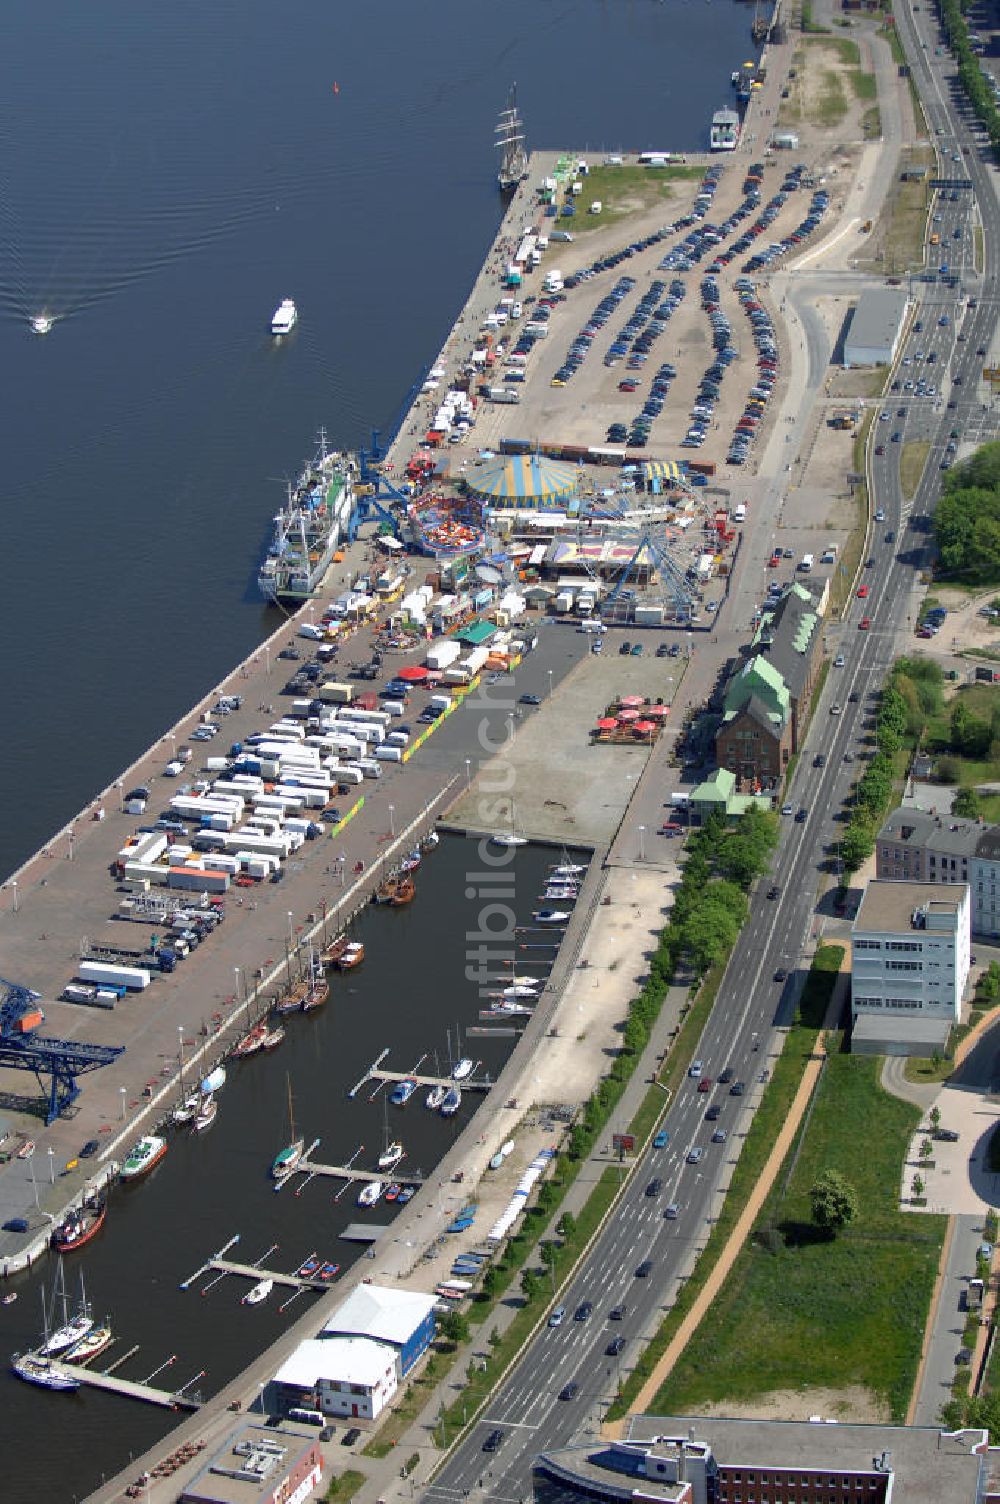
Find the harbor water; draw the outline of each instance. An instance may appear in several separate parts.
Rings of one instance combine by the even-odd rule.
[[[429,13],[394,0],[346,12],[312,0],[282,10],[261,0],[212,5],[11,0],[0,62],[0,370],[5,398],[2,695],[5,706],[0,873],[9,873],[274,628],[253,583],[274,512],[323,425],[332,444],[356,447],[374,426],[390,434],[416,381],[443,343],[495,233],[501,206],[494,182],[493,125],[514,77],[531,145],[579,150],[704,149],[711,111],[730,100],[729,74],[750,52],[750,11],[731,0],[572,0],[545,8],[526,0],[478,11],[444,0]],[[211,1394],[303,1308],[241,1307],[244,1283],[228,1279],[206,1298],[177,1284],[236,1231],[238,1256],[251,1262],[277,1241],[276,1267],[291,1269],[312,1250],[346,1265],[356,1255],[336,1231],[360,1213],[332,1182],[313,1183],[300,1198],[270,1193],[265,1166],[287,1136],[286,1072],[292,1079],[297,1125],[331,1163],[363,1144],[370,1164],[383,1140],[382,1104],[344,1094],[386,1044],[401,1069],[429,1050],[447,1056],[447,1030],[474,1022],[480,1002],[463,976],[466,846],[448,841],[424,864],[417,903],[400,913],[366,912],[358,929],[370,950],[362,971],[334,979],[331,1000],[315,1018],[293,1020],[280,1052],[233,1067],[214,1126],[200,1139],[179,1136],[150,1180],[116,1196],[103,1234],[65,1266],[71,1290],[82,1268],[96,1316],[111,1315],[121,1349],[140,1344],[123,1373],[143,1379],[174,1353],[169,1388],[207,1369],[201,1388]],[[3,1376],[4,1499],[78,1499],[172,1424],[164,1413],[102,1394],[50,1395]],[[406,1141],[409,1168],[429,1168],[466,1121],[471,1102],[450,1126],[414,1102],[391,1128]],[[49,1263],[1,1313],[0,1360],[38,1339],[41,1280]],[[517,853],[519,913],[528,915],[550,855],[529,849]],[[299,329],[280,347],[267,334],[271,310],[287,295],[299,304]],[[467,1049],[495,1073],[513,1044],[497,1038]],[[32,335],[29,320],[43,312],[55,320],[47,337]]]
[[[434,1178],[434,1166],[460,1133],[483,1096],[466,1089],[458,1115],[449,1121],[426,1109],[422,1090],[401,1110],[371,1081],[352,1100],[346,1095],[386,1047],[385,1069],[445,1075],[459,1051],[476,1062],[475,1076],[495,1078],[517,1040],[509,1033],[467,1036],[485,1003],[465,972],[482,904],[468,874],[482,869],[477,843],[454,836],[423,857],[415,901],[401,911],[372,906],[361,912],[351,932],[367,947],[361,968],[332,976],[329,1003],[310,1016],[290,1016],[285,1041],[276,1052],[229,1063],[215,1123],[204,1133],[168,1128],[169,1152],[146,1180],[112,1188],[109,1216],[95,1241],[62,1261],[70,1302],[78,1299],[80,1274],[95,1318],[109,1317],[117,1342],[94,1363],[101,1370],[137,1344],[140,1350],[117,1371],[120,1377],[144,1381],[170,1357],[176,1360],[151,1382],[172,1391],[206,1371],[192,1391],[213,1394],[316,1299],[304,1293],[282,1314],[278,1308],[291,1292],[276,1290],[263,1306],[243,1307],[249,1281],[230,1275],[202,1297],[210,1272],[183,1293],[178,1286],[236,1233],[241,1238],[228,1257],[252,1264],[276,1244],[264,1266],[292,1273],[311,1252],[348,1270],[365,1249],[338,1236],[352,1221],[390,1227],[397,1211],[383,1200],[371,1211],[356,1206],[358,1186],[319,1176],[297,1193],[299,1175],[276,1195],[268,1173],[272,1158],[289,1140],[289,1086],[296,1133],[320,1142],[312,1157],[320,1163],[343,1165],[357,1153],[357,1165],[373,1171],[388,1138],[402,1142],[406,1157],[387,1180],[422,1174],[428,1178],[411,1210],[461,1191]],[[39,1342],[43,1288],[52,1291],[55,1257],[9,1283],[19,1300],[0,1311],[0,1409],[3,1435],[20,1441],[5,1448],[5,1501],[78,1499],[177,1423],[172,1413],[93,1390],[60,1395],[30,1388],[7,1371],[6,1356]],[[504,868],[518,925],[530,925],[545,874],[560,852],[536,846],[517,848]],[[559,943],[558,931],[531,928],[515,936],[518,969],[542,976]],[[72,1478],[65,1471],[69,1455],[76,1457]],[[60,1447],[46,1445],[57,1430]]]
[[[282,10],[265,0],[173,4],[10,0],[0,70],[0,378],[4,395],[4,569],[0,697],[5,707],[0,874],[14,869],[255,645],[274,620],[256,597],[255,575],[275,511],[323,424],[333,444],[356,447],[374,426],[391,432],[414,382],[442,345],[496,230],[501,202],[495,186],[494,122],[514,78],[531,145],[591,151],[704,148],[712,110],[731,99],[730,70],[750,55],[750,11],[733,0],[571,0],[548,7],[526,0],[476,10],[444,0],[430,12],[396,0],[345,10],[312,0]],[[285,295],[298,302],[300,326],[280,348],[268,336],[269,315]],[[56,320],[49,336],[32,335],[28,321],[43,310]]]

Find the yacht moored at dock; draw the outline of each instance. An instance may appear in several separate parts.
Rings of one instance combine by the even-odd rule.
[[[500,113],[495,131],[497,148],[502,152],[497,175],[498,184],[502,192],[513,191],[526,175],[528,166],[523,123],[517,108],[516,84],[511,84],[506,106]]]
[[[53,1363],[32,1354],[14,1355],[11,1364],[12,1371],[20,1378],[29,1383],[52,1390],[72,1391],[80,1388],[80,1381],[71,1375],[61,1372]]]

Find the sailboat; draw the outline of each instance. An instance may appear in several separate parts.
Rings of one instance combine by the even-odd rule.
[[[290,1076],[286,1076],[291,1142],[276,1155],[272,1163],[270,1173],[275,1180],[281,1181],[294,1170],[302,1157],[305,1146],[304,1137],[295,1137],[295,1129]]]
[[[324,971],[321,957],[310,948],[308,987],[301,1005],[303,1012],[307,1013],[325,1004],[329,997],[330,985]]]
[[[528,838],[517,833],[515,829],[514,818],[515,814],[513,802],[510,804],[510,820],[509,829],[492,833],[489,839],[495,844],[502,847],[516,847],[528,844]]]
[[[206,1131],[214,1122],[218,1109],[218,1102],[216,1097],[211,1093],[201,1099],[202,1100],[193,1122],[194,1131],[200,1133]]]
[[[501,111],[495,131],[497,148],[502,152],[497,175],[498,184],[502,192],[507,192],[515,188],[526,175],[528,165],[523,128],[523,121],[518,112],[516,94],[516,84],[512,84],[508,96],[506,108]]]
[[[53,1304],[57,1295],[61,1297],[63,1324],[49,1334],[47,1313],[45,1309],[44,1289],[42,1293],[45,1339],[39,1351],[39,1357],[50,1358],[66,1352],[81,1342],[95,1325],[88,1309],[81,1277],[81,1301],[79,1310],[73,1317],[69,1317],[62,1260],[60,1258],[56,1280],[53,1290]]]
[[[266,1300],[274,1288],[274,1279],[266,1278],[257,1282],[243,1297],[242,1304],[247,1305],[254,1305],[259,1304]]]

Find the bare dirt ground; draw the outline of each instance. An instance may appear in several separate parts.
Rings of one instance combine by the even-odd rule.
[[[864,1385],[853,1385],[841,1390],[822,1388],[771,1391],[752,1402],[742,1403],[729,1401],[703,1406],[700,1412],[706,1418],[719,1417],[776,1421],[808,1421],[814,1416],[843,1423],[886,1424],[891,1418],[889,1406],[871,1393]]]

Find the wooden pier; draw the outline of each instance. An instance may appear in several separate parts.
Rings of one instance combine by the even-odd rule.
[[[71,1377],[86,1385],[173,1410],[183,1409],[193,1411],[200,1408],[202,1402],[186,1395],[181,1391],[170,1391],[158,1388],[148,1383],[121,1378],[112,1372],[94,1370],[87,1366],[61,1361],[57,1359],[44,1359],[54,1371]],[[176,1360],[172,1357],[163,1367],[169,1366]]]
[[[180,1289],[186,1291],[203,1275],[211,1272],[217,1276],[202,1289],[201,1294],[205,1295],[227,1275],[241,1276],[256,1282],[269,1279],[276,1285],[292,1289],[297,1293],[307,1290],[322,1292],[331,1288],[332,1281],[309,1276],[275,1270],[264,1266],[264,1260],[277,1249],[277,1245],[272,1245],[257,1263],[246,1263],[225,1257],[229,1251],[241,1238],[237,1233],[222,1248],[205,1260],[193,1274],[180,1283]]]
[[[368,1083],[375,1081],[377,1085],[372,1095],[372,1099],[384,1085],[395,1085],[404,1081],[414,1081],[418,1089],[440,1087],[447,1089],[457,1087],[463,1092],[467,1090],[488,1092],[496,1083],[488,1077],[477,1077],[473,1074],[459,1081],[452,1076],[422,1074],[419,1069],[426,1056],[422,1056],[411,1071],[398,1071],[386,1069],[382,1063],[390,1052],[386,1047],[372,1063],[366,1072],[348,1093],[349,1099],[354,1099]],[[376,1173],[369,1178],[380,1178]]]

